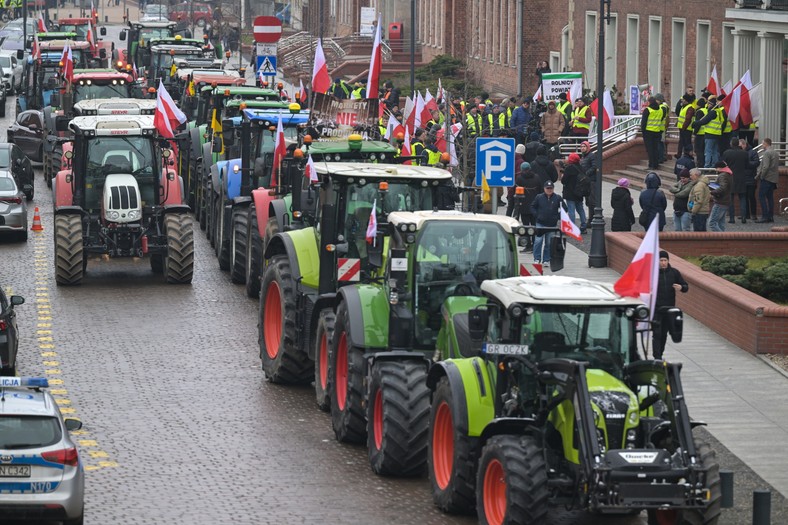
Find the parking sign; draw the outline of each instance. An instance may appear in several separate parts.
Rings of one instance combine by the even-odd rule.
[[[489,187],[509,187],[514,185],[515,163],[515,138],[491,138],[477,138],[476,143],[476,185],[481,187],[483,173]]]

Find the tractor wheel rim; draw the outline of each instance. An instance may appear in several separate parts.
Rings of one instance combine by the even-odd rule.
[[[483,501],[485,517],[490,525],[501,525],[504,521],[506,513],[506,483],[502,464],[496,458],[488,464],[484,474],[483,489]]]
[[[319,353],[319,377],[320,385],[324,393],[327,389],[328,377],[328,343],[326,334],[324,333],[321,338],[321,341]]]
[[[383,402],[382,391],[379,387],[375,394],[373,410],[373,428],[375,445],[377,450],[380,450],[382,446],[383,434]]]
[[[281,305],[280,288],[277,282],[271,282],[266,293],[265,306],[264,337],[266,348],[266,352],[269,358],[275,359],[279,353],[279,349],[282,333],[282,326],[283,318]]]
[[[348,384],[348,366],[347,343],[347,334],[343,332],[340,337],[339,342],[335,351],[337,351],[335,385],[336,385],[337,401],[338,408],[343,411],[346,407]]]
[[[435,480],[438,486],[441,490],[445,490],[448,486],[450,482],[453,468],[454,450],[453,429],[453,424],[451,412],[449,405],[444,401],[438,406],[434,423],[432,450],[433,465]]]

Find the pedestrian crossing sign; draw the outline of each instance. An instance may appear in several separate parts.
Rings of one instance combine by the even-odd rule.
[[[257,61],[258,71],[262,73],[262,75],[267,76],[276,76],[277,72],[277,57],[274,55],[265,55],[257,57]]]

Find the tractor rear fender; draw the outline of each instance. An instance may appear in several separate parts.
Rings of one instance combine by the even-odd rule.
[[[472,309],[487,303],[486,298],[469,296],[447,297],[441,308],[441,314],[443,319],[436,342],[436,347],[440,352],[443,359],[453,358],[470,357],[478,354],[472,354],[473,350],[481,347],[481,343],[472,341],[468,332],[467,312]]]
[[[189,205],[179,204],[170,204],[163,207],[162,215],[188,213],[191,211]]]
[[[327,310],[335,312],[341,298],[338,293],[328,293],[319,295],[315,302],[312,312],[312,317],[309,322],[309,334],[313,334],[313,338],[317,331],[317,325],[322,311]],[[311,343],[308,347],[308,354],[311,360],[315,360],[315,345]]]
[[[254,202],[256,211],[256,216],[258,224],[258,231],[262,237],[264,237],[269,216],[270,216],[270,203],[277,199],[276,197],[269,194],[269,190],[266,188],[258,188],[252,190],[252,198]]]
[[[318,257],[316,233],[314,228],[304,228],[304,229],[277,233],[265,247],[264,259],[268,260],[275,255],[283,254],[288,256],[293,274],[293,280],[306,287],[318,289],[320,263]]]
[[[248,208],[248,206],[252,204],[252,199],[250,196],[244,197],[239,196],[232,199],[233,203],[233,209],[240,207],[244,207]]]
[[[279,225],[280,232],[284,230],[285,220],[285,216],[288,215],[287,223],[292,222],[292,217],[289,210],[292,200],[289,195],[282,198],[278,198],[270,202],[269,207],[269,217],[274,217]]]
[[[474,437],[480,436],[486,427],[494,418],[495,413],[494,404],[494,386],[490,378],[488,369],[484,360],[477,358],[453,359],[439,362],[432,366],[428,374],[428,386],[433,392],[442,377],[447,377],[455,404],[452,408],[454,424],[462,432],[466,435]]]
[[[428,371],[432,363],[432,361],[423,352],[417,351],[409,351],[398,350],[394,351],[368,352],[365,356],[368,360],[368,369],[371,369],[374,364],[379,361],[392,361],[401,362],[406,360],[423,362]]]
[[[72,175],[72,171],[69,169],[59,171],[55,177],[53,185],[55,193],[55,208],[68,207],[73,205]]]
[[[222,181],[225,185],[227,198],[231,200],[240,195],[241,184],[242,180],[241,163],[241,158],[229,159],[223,169],[224,171],[221,175]],[[238,170],[236,173],[234,167],[238,165]]]
[[[221,187],[223,175],[224,168],[227,163],[227,161],[222,160],[215,163],[211,164],[210,169],[210,174],[212,182],[212,186],[214,193],[219,193]]]
[[[364,284],[355,284],[341,287],[338,294],[337,306],[342,302],[346,303],[350,318],[351,342],[353,346],[361,348],[387,348],[389,336],[388,332],[389,306],[388,297],[385,291],[381,286]]]
[[[292,275],[293,282],[299,282],[302,277],[300,270],[298,258],[295,244],[290,236],[280,233],[273,237],[266,247],[264,258],[267,260],[278,255],[284,255],[288,258]]]
[[[529,434],[533,435],[539,439],[540,434],[539,430],[536,426],[536,421],[532,418],[510,418],[498,418],[494,419],[484,428],[478,445],[480,449],[484,446],[487,440],[497,435],[522,435]]]
[[[190,140],[190,149],[192,158],[196,160],[202,158],[202,145],[204,140],[201,135],[204,133],[203,126],[192,128],[189,130]]]
[[[55,215],[74,214],[79,214],[85,216],[85,211],[81,207],[77,206],[68,205],[66,206],[56,206],[54,212]]]
[[[181,178],[173,168],[166,168],[161,175],[160,186],[160,190],[161,204],[166,206],[169,205],[180,205],[184,202],[183,197],[183,183]]]

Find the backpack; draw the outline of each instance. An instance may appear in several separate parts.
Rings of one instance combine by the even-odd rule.
[[[588,197],[591,193],[591,180],[587,174],[588,173],[581,173],[578,177],[575,188],[575,192],[577,196],[582,197]]]

